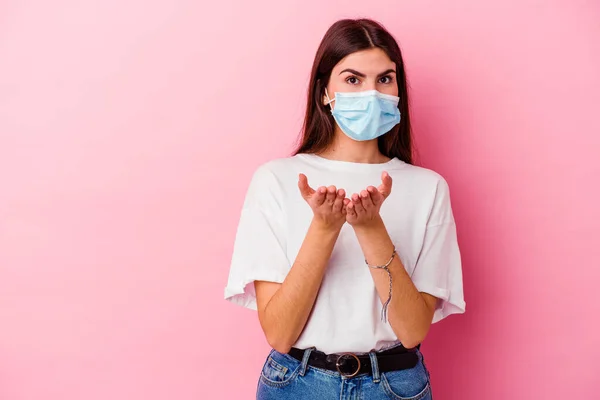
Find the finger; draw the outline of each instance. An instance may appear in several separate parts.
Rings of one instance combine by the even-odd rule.
[[[308,181],[306,175],[305,175],[301,173],[299,176],[298,186],[301,193],[302,197],[306,199],[310,197],[316,191],[309,186]]]
[[[344,198],[343,201],[343,205],[342,212],[343,214],[347,214],[348,212],[348,206],[351,202],[351,200],[347,198]]]
[[[362,204],[361,199],[359,195],[355,193],[355,194],[352,195],[352,203],[355,209],[357,214],[361,214],[365,212],[365,210]]]
[[[351,218],[356,218],[357,215],[354,203],[350,200],[348,199],[346,207],[346,213],[347,217]]]
[[[369,186],[366,190],[370,193],[371,199],[372,201],[375,206],[378,206],[383,202],[384,198],[380,191],[379,190],[373,186]]]
[[[323,204],[325,200],[327,191],[327,187],[322,186],[318,188],[316,192],[316,196],[314,198],[314,203],[317,207]]]
[[[329,186],[327,189],[326,199],[326,203],[331,206],[333,206],[334,203],[337,196],[337,190],[335,186]]]
[[[362,190],[360,193],[361,202],[364,209],[366,210],[374,208],[374,204],[371,198],[371,197],[370,193],[366,190]]]
[[[344,205],[345,192],[342,188],[337,191],[337,196],[334,202],[333,209],[339,213],[342,209]]]
[[[392,188],[392,179],[390,175],[385,171],[381,174],[382,184],[377,188],[384,197],[384,199],[388,197],[391,192]]]

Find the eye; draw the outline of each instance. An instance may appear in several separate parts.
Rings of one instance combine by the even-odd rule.
[[[384,84],[389,84],[393,82],[393,78],[392,77],[388,75],[388,76],[381,77],[379,81]]]
[[[356,85],[360,83],[360,80],[355,76],[348,76],[350,77],[346,78],[346,82],[352,85]]]

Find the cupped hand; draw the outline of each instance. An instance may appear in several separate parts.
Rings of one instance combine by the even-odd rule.
[[[299,174],[299,180],[298,185],[301,195],[311,208],[314,215],[314,220],[326,228],[334,230],[340,229],[346,221],[346,209],[344,205],[345,193],[344,189],[338,189],[334,186],[326,187],[322,186],[316,189],[316,190],[309,186],[307,178],[304,174]]]
[[[378,187],[370,186],[358,193],[354,193],[349,199],[345,199],[344,203],[346,207],[346,221],[355,228],[358,227],[368,226],[377,222],[380,218],[380,209],[383,203],[391,193],[392,187],[392,179],[388,173],[384,171],[381,177],[382,182]]]

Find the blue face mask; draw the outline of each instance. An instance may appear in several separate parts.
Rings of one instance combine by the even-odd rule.
[[[332,114],[340,129],[349,137],[357,141],[364,141],[374,139],[388,132],[396,125],[400,122],[400,112],[398,108],[399,97],[381,93],[376,90],[372,90],[357,92],[335,92],[335,99],[330,99],[326,90],[325,92],[329,106],[335,100],[335,107],[332,107]]]

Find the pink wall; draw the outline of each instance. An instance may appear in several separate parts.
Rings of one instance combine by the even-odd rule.
[[[329,1],[220,1],[204,4],[193,1],[6,1],[0,3],[0,398],[4,400],[252,399],[258,372],[267,348],[254,313],[228,304],[222,298],[239,211],[251,173],[259,163],[290,151],[301,121],[306,81],[317,44],[330,23],[342,16],[368,16],[381,20],[399,39],[408,64],[415,126],[421,163],[442,173],[450,183],[463,254],[467,313],[435,324],[423,348],[431,372],[436,400],[595,398],[592,382],[598,375],[600,244],[600,162],[600,3],[592,1]]]

